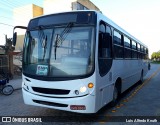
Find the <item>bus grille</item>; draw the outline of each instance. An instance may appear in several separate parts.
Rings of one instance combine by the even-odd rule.
[[[50,106],[61,107],[68,107],[68,105],[67,104],[63,104],[51,102],[46,101],[34,100],[32,101],[39,104],[41,104]]]
[[[33,91],[44,94],[51,94],[60,95],[64,95],[69,94],[70,90],[54,89],[44,88],[35,87],[32,87]]]

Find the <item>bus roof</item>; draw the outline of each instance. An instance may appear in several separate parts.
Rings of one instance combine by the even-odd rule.
[[[100,12],[99,11],[91,10],[73,10],[75,11],[71,11],[61,12],[55,13],[44,15],[38,17],[32,18],[34,19],[41,18],[39,17],[44,17],[56,14],[72,13],[77,12],[95,12],[97,14],[98,20],[98,21],[102,20],[109,24],[109,25],[113,27],[122,33],[129,37],[136,42],[142,45],[147,48],[149,48],[139,40],[130,34],[122,28],[119,26],[114,22],[106,16]]]

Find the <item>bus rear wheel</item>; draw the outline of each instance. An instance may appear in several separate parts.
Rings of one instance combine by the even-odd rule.
[[[141,84],[142,84],[144,80],[143,77],[143,71],[141,72],[141,76],[139,82]]]

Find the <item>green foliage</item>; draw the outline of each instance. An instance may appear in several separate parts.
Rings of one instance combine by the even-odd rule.
[[[160,64],[160,61],[152,61],[154,62],[150,62],[153,64]]]
[[[151,59],[154,60],[160,59],[160,51],[156,52],[153,52],[151,56]]]

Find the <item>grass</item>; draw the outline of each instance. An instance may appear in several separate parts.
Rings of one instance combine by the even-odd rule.
[[[154,62],[150,62],[153,64],[160,64],[160,61],[152,61]]]

